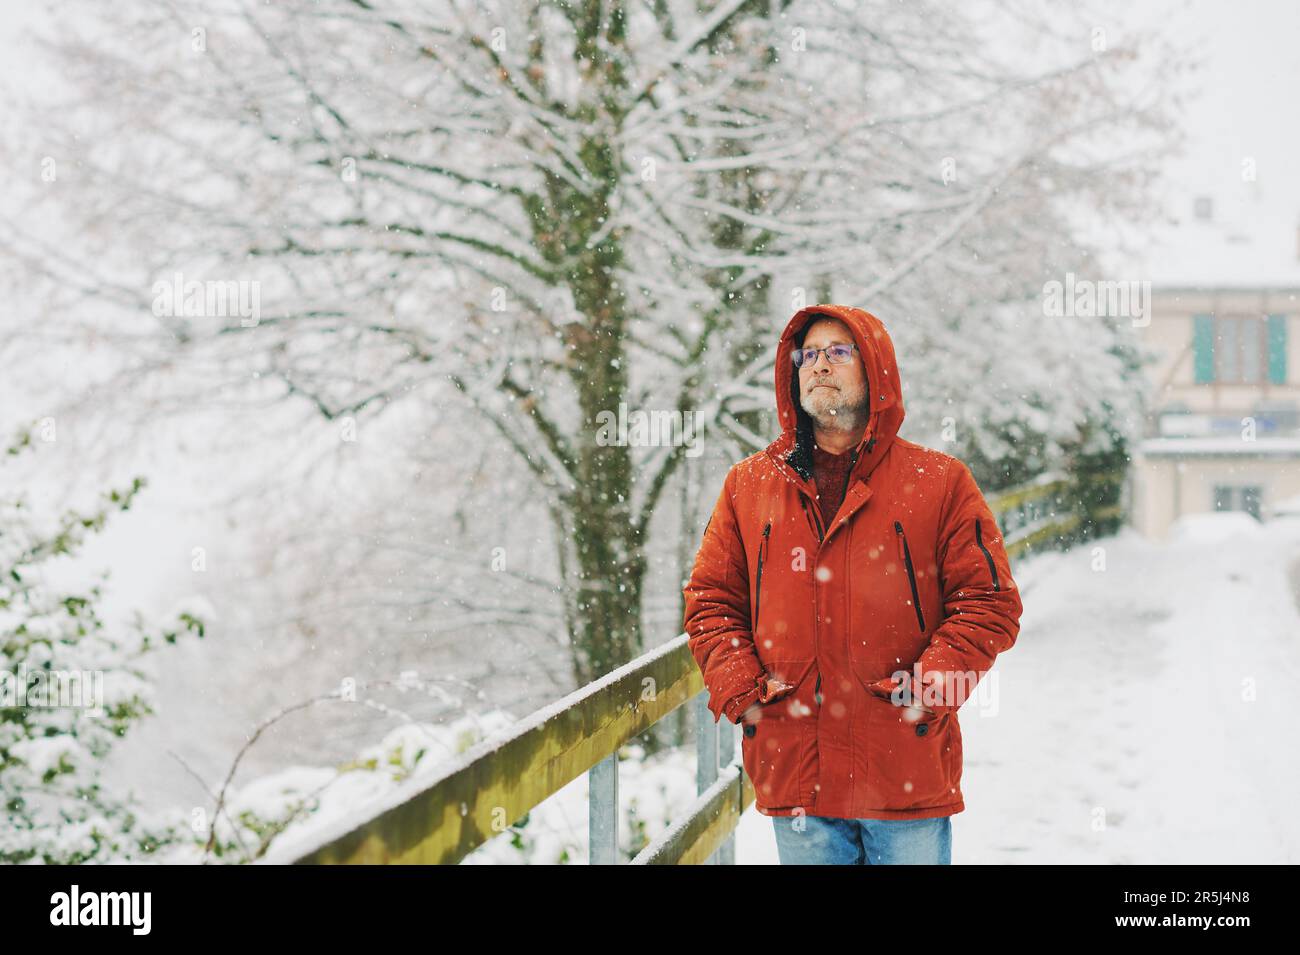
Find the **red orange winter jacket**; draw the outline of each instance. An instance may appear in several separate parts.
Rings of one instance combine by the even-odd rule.
[[[956,710],[999,653],[1015,644],[1022,606],[996,522],[968,468],[958,458],[896,437],[905,413],[893,345],[881,321],[859,308],[821,304],[797,311],[778,340],[775,370],[776,399],[783,432],[770,446],[733,466],[727,474],[685,590],[685,630],[708,691],[711,712],[743,724],[743,766],[755,786],[757,810],[767,815],[805,814],[846,818],[899,819],[945,816],[962,811],[962,740]],[[812,422],[796,401],[798,384],[791,358],[794,335],[819,313],[838,317],[851,328],[863,360],[869,394],[870,420],[855,455],[845,499],[830,526],[823,526],[812,478]],[[945,679],[947,695],[915,697],[932,712],[901,704],[889,691],[891,677],[919,670]]]

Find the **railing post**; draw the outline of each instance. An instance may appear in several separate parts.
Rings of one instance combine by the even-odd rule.
[[[725,767],[731,765],[735,759],[735,744],[737,732],[737,728],[724,718],[715,726],[718,736],[718,759],[720,766]],[[725,839],[714,854],[715,864],[728,865],[735,865],[735,839],[734,832]]]
[[[617,756],[615,752],[594,765],[589,771],[589,864],[618,865],[618,779]]]
[[[736,727],[724,718],[715,727],[718,732],[718,767],[728,767],[735,759]]]
[[[697,770],[696,775],[697,793],[702,793],[717,780],[718,772],[718,736],[712,713],[708,708],[705,693],[697,694],[693,702],[696,728]]]
[[[697,764],[697,793],[702,793],[718,780],[720,766],[729,766],[734,759],[735,743],[735,728],[725,717],[716,722],[707,704],[707,693],[697,694],[693,704],[695,708]],[[734,865],[734,836],[729,836],[709,858],[707,864]]]
[[[692,700],[695,715],[697,768],[696,776],[697,786],[697,793],[703,793],[718,777],[718,732],[712,714],[707,705],[707,693],[700,693]],[[717,864],[717,852],[711,854],[706,864]]]

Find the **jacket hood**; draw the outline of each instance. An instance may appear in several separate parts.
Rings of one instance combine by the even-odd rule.
[[[822,316],[837,318],[849,327],[862,358],[867,379],[869,417],[853,472],[865,478],[891,447],[905,416],[901,385],[892,341],[882,322],[868,311],[850,306],[824,304],[806,307],[796,312],[787,324],[778,342],[775,365],[775,389],[782,434],[768,450],[784,459],[805,480],[812,480],[812,455],[814,436],[812,419],[800,406],[798,398],[798,378],[791,358],[797,336],[811,322]]]

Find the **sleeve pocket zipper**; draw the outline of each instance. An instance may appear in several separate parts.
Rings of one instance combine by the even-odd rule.
[[[992,556],[982,541],[981,520],[977,518],[975,521],[975,533],[977,545],[979,546],[985,557],[992,577],[994,591],[1000,591],[1000,584],[995,564]]]
[[[904,561],[909,579],[914,607],[921,632],[924,633],[926,628],[924,617],[919,598],[919,593],[909,548],[907,544],[903,528],[900,521],[896,520],[894,524],[899,546],[899,555]]]

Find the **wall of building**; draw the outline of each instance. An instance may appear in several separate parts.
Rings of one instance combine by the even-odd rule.
[[[1214,508],[1214,489],[1217,484],[1260,485],[1262,506],[1265,511],[1277,502],[1300,495],[1300,458],[1290,457],[1258,458],[1241,455],[1209,458],[1189,458],[1177,459],[1164,456],[1134,459],[1132,482],[1134,527],[1143,534],[1156,540],[1167,537],[1169,526],[1180,515],[1212,512]]]
[[[1159,436],[1162,413],[1177,410],[1214,417],[1213,434],[1242,440],[1241,454],[1173,457],[1135,452],[1129,488],[1134,528],[1153,538],[1166,538],[1170,524],[1179,516],[1212,512],[1215,508],[1215,485],[1257,485],[1260,489],[1260,506],[1264,513],[1277,502],[1300,494],[1300,457],[1250,455],[1242,421],[1262,408],[1293,405],[1300,410],[1300,289],[1265,290],[1261,289],[1221,290],[1157,289],[1153,295],[1151,323],[1137,334],[1157,360],[1145,370],[1148,413],[1145,436]],[[1200,314],[1261,316],[1287,314],[1287,381],[1283,384],[1268,381],[1266,355],[1258,384],[1197,383],[1195,379],[1194,316]],[[1285,434],[1269,430],[1262,414],[1257,421],[1257,439]],[[1274,425],[1286,417],[1273,416]],[[1186,433],[1195,433],[1190,421]]]
[[[1300,404],[1300,290],[1227,290],[1205,291],[1159,290],[1153,294],[1151,324],[1138,330],[1141,341],[1155,353],[1158,362],[1147,367],[1148,400],[1153,412],[1177,402],[1198,413],[1248,414],[1259,401],[1289,400]],[[1194,379],[1193,315],[1206,313],[1255,315],[1288,314],[1287,355],[1288,382],[1284,385],[1269,382],[1266,375],[1258,385],[1197,384]]]

